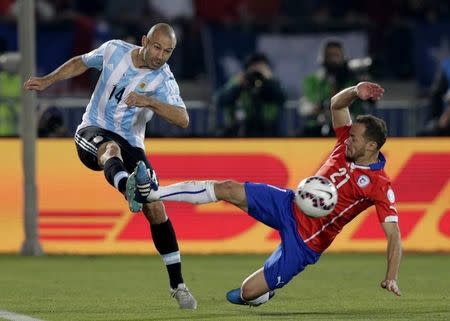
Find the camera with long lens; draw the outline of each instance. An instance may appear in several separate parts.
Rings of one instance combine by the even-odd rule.
[[[249,89],[252,95],[258,95],[260,91],[264,84],[267,80],[261,72],[254,70],[250,70],[245,73],[244,76],[246,88]]]

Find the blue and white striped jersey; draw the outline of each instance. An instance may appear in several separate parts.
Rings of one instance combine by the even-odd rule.
[[[82,128],[89,126],[96,126],[116,133],[123,137],[132,145],[144,149],[144,140],[146,123],[152,118],[154,113],[149,108],[128,107],[123,101],[131,91],[153,97],[162,102],[186,108],[180,94],[178,85],[167,63],[157,70],[135,68],[131,56],[132,50],[139,47],[120,40],[112,40],[105,43],[98,48],[82,56],[82,60],[88,67],[92,67],[102,71],[77,131]]]

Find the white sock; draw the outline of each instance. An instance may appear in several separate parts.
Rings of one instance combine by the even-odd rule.
[[[266,292],[266,293],[260,296],[255,299],[247,301],[246,302],[251,306],[258,306],[265,303],[269,300],[269,292]]]
[[[165,265],[169,265],[181,262],[181,260],[180,251],[175,251],[177,252],[174,252],[162,255],[163,260]]]
[[[165,186],[159,186],[158,191],[151,191],[150,195],[146,198],[150,201],[160,200],[163,201],[171,201],[186,202],[194,204],[204,204],[218,201],[214,191],[214,181],[188,181]]]
[[[124,171],[119,171],[121,172],[116,173],[113,179],[114,181],[114,187],[119,190],[119,182],[124,178],[128,178],[129,174],[128,173]]]

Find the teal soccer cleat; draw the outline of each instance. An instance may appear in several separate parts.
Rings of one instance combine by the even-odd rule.
[[[240,288],[235,288],[237,289],[230,290],[226,295],[227,300],[231,303],[241,305],[247,305],[256,307],[266,302],[272,298],[275,294],[275,291],[269,291],[268,294],[268,298],[264,299],[261,300],[262,297],[262,296],[254,300],[248,302],[243,300],[241,297],[241,292]],[[262,302],[255,302],[253,301],[257,301],[262,300],[260,301]]]
[[[125,196],[128,202],[128,205],[131,212],[136,213],[141,211],[142,209],[142,204],[136,201],[135,199],[136,183],[135,174],[134,172],[128,177],[127,181],[126,186]]]
[[[150,195],[151,191],[157,191],[159,187],[158,181],[156,175],[156,173],[152,170],[148,169],[143,161],[139,161],[134,171],[136,183],[135,194],[135,200],[142,203],[147,203],[152,201],[147,198]]]
[[[240,288],[235,288],[237,289],[230,290],[226,295],[227,300],[231,303],[241,305],[248,305],[248,303],[241,298],[240,293]]]

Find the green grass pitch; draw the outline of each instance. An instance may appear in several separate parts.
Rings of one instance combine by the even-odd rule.
[[[383,254],[325,254],[317,264],[309,267],[289,284],[277,292],[275,297],[265,305],[255,308],[229,304],[225,299],[225,291],[239,286],[243,278],[261,266],[267,256],[260,255],[229,255],[183,256],[184,279],[198,300],[198,309],[194,311],[180,310],[169,295],[166,271],[159,256],[66,256],[24,257],[9,255],[0,256],[0,311],[8,311],[48,321],[78,321],[212,320],[216,321],[267,320],[450,320],[450,256],[445,254],[423,255],[406,253],[403,259],[400,278],[400,287],[403,293],[402,297],[397,297],[378,287],[385,273],[385,259]]]

